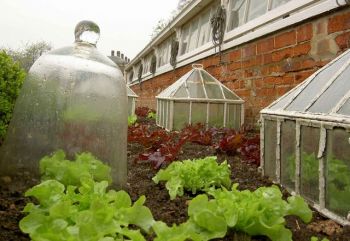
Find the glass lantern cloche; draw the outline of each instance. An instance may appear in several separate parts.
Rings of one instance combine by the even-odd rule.
[[[34,64],[30,70],[19,95],[5,141],[0,151],[0,175],[6,175],[10,176],[19,172],[24,171],[38,175],[39,169],[39,160],[44,156],[50,154],[59,149],[64,150],[69,158],[74,158],[75,154],[82,152],[90,152],[95,156],[106,163],[111,167],[114,187],[122,187],[126,184],[127,170],[126,151],[127,143],[127,99],[126,86],[119,68],[108,58],[99,52],[96,48],[96,44],[99,38],[100,29],[96,24],[90,21],[82,21],[75,27],[75,43],[71,46],[56,49],[40,57]]]

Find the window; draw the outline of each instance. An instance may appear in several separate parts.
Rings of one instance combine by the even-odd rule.
[[[201,16],[199,26],[199,34],[197,47],[199,47],[203,45],[208,42],[209,42],[210,30],[210,23],[209,25],[210,19],[210,9],[207,9],[204,14]]]
[[[148,73],[150,72],[150,68],[151,62],[152,54],[150,54],[146,56],[144,62],[143,67],[144,65],[143,70],[143,75]]]
[[[227,31],[229,31],[237,27],[242,25],[245,21],[244,16],[245,18],[246,2],[248,1],[244,0],[238,0],[234,1],[230,1],[228,12],[229,16]]]
[[[272,9],[273,9],[290,1],[291,0],[272,0],[271,10]]]
[[[249,21],[262,15],[266,13],[267,12],[267,8],[268,0],[250,0],[249,3],[249,7],[247,21]]]
[[[187,26],[184,26],[182,30],[181,39],[180,51],[180,55],[182,55],[187,52],[188,38],[189,36],[190,24],[187,24]]]
[[[169,63],[170,61],[171,42],[171,38],[173,37],[169,37],[169,38],[159,45],[158,52],[158,67],[162,66]]]
[[[131,83],[133,80],[133,71],[130,71],[130,72],[128,76],[128,81]]]
[[[198,31],[199,17],[197,17],[192,21],[191,25],[190,38],[189,36],[188,52],[196,48],[197,47],[198,35]]]
[[[230,31],[244,24],[245,23],[265,14],[269,11],[286,3],[291,0],[230,0],[228,8],[228,16],[227,31]]]

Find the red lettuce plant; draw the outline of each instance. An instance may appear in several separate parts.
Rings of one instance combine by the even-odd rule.
[[[146,117],[150,114],[148,113],[155,113],[155,110],[151,109],[147,107],[137,107],[135,110],[135,114],[139,117]]]
[[[248,163],[254,164],[256,165],[260,165],[260,136],[258,135],[256,135],[252,137],[245,137],[243,142],[239,150],[240,155],[241,153],[242,160]]]

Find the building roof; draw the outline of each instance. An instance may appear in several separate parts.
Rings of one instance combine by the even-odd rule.
[[[222,101],[232,101],[239,102],[243,103],[244,101],[238,96],[219,81],[216,79],[203,69],[203,66],[199,65],[192,65],[194,68],[179,79],[173,84],[161,92],[156,98],[163,99],[182,99],[189,100],[193,99],[207,101],[215,100]]]
[[[350,50],[347,51],[319,70],[312,75],[303,82],[278,99],[269,106],[261,111],[262,113],[291,116],[295,115],[312,118],[318,116],[318,118],[340,120],[347,119],[350,124]]]

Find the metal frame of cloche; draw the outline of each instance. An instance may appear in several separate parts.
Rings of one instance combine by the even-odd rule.
[[[293,194],[300,194],[316,209],[330,218],[344,225],[350,224],[350,133],[350,49],[316,72],[303,82],[261,111],[261,164],[260,168],[263,174],[269,176],[276,182],[288,189]]]
[[[139,96],[135,94],[135,93],[128,85],[127,87],[128,104],[128,115],[131,116],[129,115],[134,115],[135,113],[136,100]]]
[[[239,129],[244,122],[244,102],[242,99],[203,69],[203,65],[194,64],[192,69],[173,84],[164,90],[156,97],[157,101],[157,116],[156,121],[157,125],[162,127],[169,131],[174,129],[179,130],[188,124],[203,123],[206,127],[210,126],[225,127]]]

